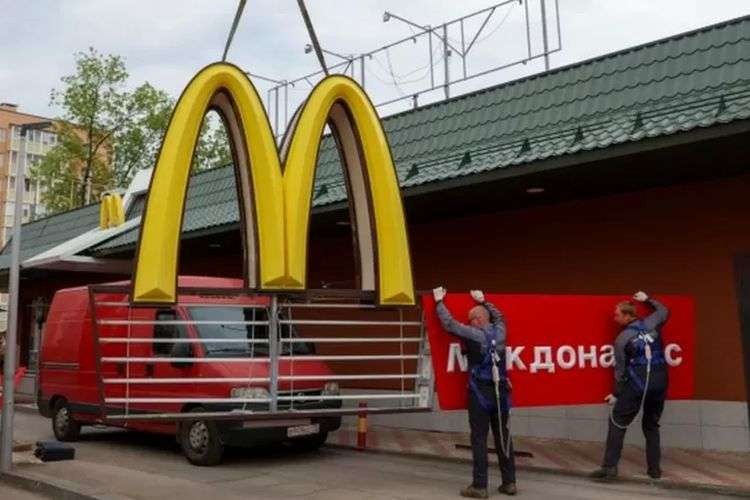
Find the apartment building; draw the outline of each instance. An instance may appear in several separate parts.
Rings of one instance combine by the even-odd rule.
[[[0,248],[6,244],[12,234],[15,200],[17,167],[19,159],[18,155],[20,143],[20,126],[25,124],[52,121],[52,119],[21,112],[16,104],[0,103]],[[57,142],[57,134],[51,130],[33,130],[28,133],[26,171],[24,186],[23,211],[23,223],[44,215],[45,211],[41,201],[41,186],[28,176],[31,166],[38,163],[41,159]],[[4,331],[6,326],[7,294],[0,294],[0,331]]]
[[[5,245],[12,233],[15,196],[16,169],[18,162],[18,152],[20,144],[20,125],[39,122],[50,121],[52,119],[20,112],[16,104],[0,103],[0,222],[0,244]],[[55,132],[51,130],[29,130],[26,151],[26,179],[24,185],[23,221],[27,222],[44,214],[44,209],[41,203],[41,187],[29,177],[29,171],[32,165],[37,164],[50,149],[56,144],[57,136]]]

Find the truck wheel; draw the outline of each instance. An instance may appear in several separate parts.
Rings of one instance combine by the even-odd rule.
[[[52,426],[55,437],[60,441],[65,442],[77,441],[80,435],[81,425],[74,420],[66,400],[60,400],[55,404],[52,416]]]
[[[183,453],[190,463],[201,466],[212,466],[220,463],[224,452],[224,447],[222,442],[215,422],[206,420],[190,420],[180,424],[179,436],[179,440]],[[189,410],[191,412],[205,412],[205,408],[200,407]]]
[[[292,445],[297,449],[303,451],[315,451],[325,444],[328,436],[328,432],[322,432],[315,435],[297,439],[292,441]]]

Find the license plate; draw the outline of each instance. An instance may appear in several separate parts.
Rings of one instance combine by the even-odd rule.
[[[287,428],[287,437],[291,438],[315,434],[319,433],[320,428],[319,424],[315,424],[311,425],[307,425],[291,427]]]

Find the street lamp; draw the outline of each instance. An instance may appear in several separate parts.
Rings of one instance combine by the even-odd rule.
[[[12,469],[12,463],[14,392],[14,375],[15,371],[19,305],[20,244],[21,236],[21,227],[23,220],[23,203],[26,163],[27,137],[29,131],[49,128],[53,122],[46,121],[20,125],[20,135],[18,157],[16,168],[16,176],[13,233],[11,244],[11,262],[9,272],[9,288],[8,323],[4,364],[2,424],[0,438],[0,471],[9,473]]]

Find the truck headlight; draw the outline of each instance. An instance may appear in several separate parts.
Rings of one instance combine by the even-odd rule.
[[[231,398],[242,399],[255,399],[264,400],[269,399],[270,395],[268,390],[266,388],[258,387],[236,387],[232,388],[230,394]]]
[[[334,382],[329,382],[325,384],[322,394],[325,395],[339,395],[340,393],[340,388],[338,383]]]

